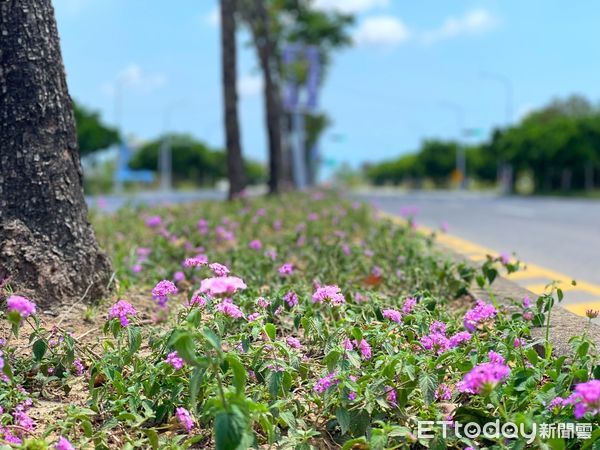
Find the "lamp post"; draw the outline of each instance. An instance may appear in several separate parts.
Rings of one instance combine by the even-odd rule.
[[[447,102],[440,102],[440,106],[452,111],[453,111],[456,116],[458,145],[456,156],[456,172],[460,178],[459,186],[461,190],[466,188],[466,157],[464,149],[461,142],[464,131],[465,111],[463,107],[453,102]]]
[[[502,74],[498,73],[483,72],[479,75],[483,78],[493,80],[499,83],[503,86],[505,93],[505,117],[506,125],[509,126],[512,122],[513,100],[513,88],[512,81],[506,76]]]

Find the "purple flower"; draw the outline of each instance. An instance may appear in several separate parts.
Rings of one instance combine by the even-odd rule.
[[[372,355],[372,351],[371,347],[366,340],[363,339],[359,342],[356,340],[353,341],[354,344],[359,350],[363,359],[367,360],[371,359]]]
[[[196,256],[191,258],[187,258],[183,263],[184,267],[196,267],[206,265],[208,262],[208,258],[204,255],[198,255]]]
[[[222,276],[218,277],[208,278],[201,281],[200,292],[209,294],[212,296],[217,296],[225,294],[229,295],[234,293],[238,290],[242,290],[247,287],[243,280],[237,277],[229,277]]]
[[[240,308],[231,301],[231,299],[224,299],[223,301],[215,306],[215,309],[225,315],[235,319],[243,317],[244,315]]]
[[[473,332],[478,324],[486,321],[495,317],[497,313],[496,309],[492,304],[488,304],[481,300],[478,300],[475,307],[467,312],[464,317],[463,322],[466,329]]]
[[[173,351],[167,355],[165,362],[170,365],[176,370],[180,370],[184,365],[184,360],[178,355],[177,351]]]
[[[291,275],[293,272],[294,268],[293,264],[289,263],[284,263],[278,270],[279,274],[283,277],[284,276]]]
[[[178,407],[175,414],[177,421],[184,430],[189,434],[194,427],[194,421],[189,411],[182,407]]]
[[[189,306],[198,306],[199,308],[203,308],[207,305],[207,300],[205,296],[201,295],[199,292],[195,292],[192,297],[189,301]]]
[[[524,308],[529,308],[531,305],[531,300],[528,295],[525,295],[522,303]]]
[[[402,323],[402,313],[399,311],[392,309],[384,309],[382,313],[383,317],[398,323]]]
[[[285,294],[284,299],[290,308],[294,307],[294,306],[298,305],[298,297],[297,295],[294,291],[290,291]]]
[[[349,392],[348,396],[348,400],[353,401],[356,399],[356,393],[354,392]]]
[[[178,271],[174,273],[173,278],[174,282],[179,283],[177,282],[181,282],[185,280],[185,275],[182,271]]]
[[[108,320],[118,318],[122,327],[126,327],[130,324],[129,319],[134,316],[138,313],[133,306],[125,300],[120,300],[110,307],[108,314]]]
[[[210,263],[209,267],[217,277],[224,277],[228,275],[230,271],[228,267],[219,263]]]
[[[336,373],[330,373],[316,382],[314,387],[314,391],[321,394],[328,390],[329,388],[338,383],[338,380],[334,377],[336,377]]]
[[[421,344],[424,348],[428,350],[432,350],[439,355],[445,352],[451,348],[449,339],[443,334],[439,333],[432,333],[429,335],[423,336],[420,340]]]
[[[574,415],[576,419],[582,418],[586,413],[590,413],[592,417],[600,413],[600,380],[592,380],[584,383],[580,383],[575,386],[574,392],[568,399],[570,404],[574,405]]]
[[[504,358],[495,352],[490,352],[490,357],[492,361],[475,366],[470,372],[465,375],[462,381],[458,383],[459,391],[474,394],[487,394],[499,383],[505,379],[510,375],[510,368],[504,364]]]
[[[436,390],[435,394],[435,398],[438,400],[450,400],[452,397],[452,393],[450,388],[445,384],[440,384]]]
[[[386,399],[390,404],[396,405],[397,403],[397,394],[396,390],[389,386],[385,386]]]
[[[247,320],[248,322],[252,322],[256,320],[260,317],[260,313],[259,312],[256,312],[252,313],[247,316]]]
[[[25,318],[31,315],[36,313],[36,307],[35,303],[24,297],[16,295],[11,295],[7,300],[7,310],[10,312],[18,312],[21,318]]]
[[[434,321],[430,326],[429,328],[431,333],[438,333],[444,335],[446,334],[446,329],[447,327],[445,323],[438,321]]]
[[[569,405],[569,400],[561,397],[556,397],[548,404],[547,409],[551,411],[555,411],[564,408],[564,407]]]
[[[510,260],[510,256],[508,253],[504,252],[499,256],[499,258],[500,262],[505,265],[509,264]]]
[[[498,353],[494,351],[490,351],[488,354],[488,356],[489,358],[492,363],[504,365],[505,363],[505,359]]]
[[[271,302],[263,297],[259,297],[257,300],[257,305],[261,308],[265,309],[268,308],[271,304]]]
[[[146,226],[151,228],[155,228],[161,225],[162,221],[161,217],[157,215],[155,215],[147,218],[145,222]]]
[[[61,436],[55,446],[55,450],[75,450],[75,448],[66,438],[62,437]]]
[[[162,280],[153,288],[152,293],[153,298],[158,302],[159,306],[164,307],[168,300],[168,295],[174,295],[178,293],[178,289],[172,281],[166,280]]]
[[[346,301],[339,287],[335,285],[331,285],[329,286],[319,287],[316,291],[312,296],[313,303],[322,303],[328,301],[332,304],[337,306],[342,304]]]
[[[286,340],[287,345],[291,347],[291,348],[298,349],[302,348],[302,344],[301,343],[297,338],[291,337],[287,337]]]
[[[404,302],[402,306],[402,312],[406,314],[410,314],[416,305],[417,303],[416,299],[412,297],[408,297]]]
[[[85,368],[82,362],[79,358],[78,358],[73,361],[73,365],[75,369],[75,373],[78,377],[79,376],[83,375]]]
[[[250,249],[257,250],[257,251],[262,249],[262,243],[260,240],[256,239],[253,239],[248,245]]]
[[[454,348],[465,342],[467,342],[471,339],[472,335],[468,332],[466,331],[462,331],[450,337],[449,343],[451,348]]]

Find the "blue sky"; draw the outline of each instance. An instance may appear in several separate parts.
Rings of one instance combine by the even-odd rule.
[[[480,76],[483,72],[503,75],[510,80],[513,92],[512,121],[556,96],[581,93],[596,101],[600,98],[600,61],[598,57],[600,3],[592,0],[569,2],[562,0],[315,0],[319,7],[342,9],[356,14],[358,20],[352,32],[357,45],[336,55],[323,88],[320,104],[335,122],[320,146],[325,158],[358,166],[361,162],[387,159],[416,149],[422,139],[429,137],[452,138],[458,134],[456,111],[447,104],[458,105],[464,113],[465,127],[481,129],[483,139],[493,127],[507,123],[505,88],[500,81]],[[54,0],[71,95],[85,105],[99,111],[108,123],[116,122],[115,82],[122,80],[122,128],[126,134],[151,140],[166,130],[190,133],[215,146],[223,146],[219,37],[215,0],[177,0],[168,4],[155,0]],[[241,120],[244,155],[265,161],[266,151],[260,80],[253,51],[245,45],[247,37],[241,32],[239,79],[241,95]]]

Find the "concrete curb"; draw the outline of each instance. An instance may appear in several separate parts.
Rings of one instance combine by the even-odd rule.
[[[555,354],[559,356],[569,356],[573,354],[573,349],[569,341],[574,336],[581,335],[587,328],[587,335],[596,346],[595,353],[600,347],[600,326],[591,322],[588,318],[582,317],[568,311],[559,305],[555,305],[551,313],[549,339],[551,343]],[[538,296],[531,292],[502,277],[498,277],[491,286],[491,291],[500,304],[509,305],[511,300],[515,300],[520,301],[527,294],[534,303]],[[475,298],[491,302],[490,294],[485,290],[477,287],[469,289],[469,293]],[[539,327],[531,328],[531,334],[534,339],[545,339],[545,328]]]

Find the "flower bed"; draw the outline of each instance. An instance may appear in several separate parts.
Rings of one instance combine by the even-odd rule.
[[[41,449],[46,442],[57,448],[267,448],[489,448],[495,446],[574,448],[590,447],[600,434],[592,425],[600,415],[600,368],[594,346],[584,335],[572,339],[576,359],[554,358],[547,340],[531,341],[531,326],[549,326],[552,306],[563,294],[557,289],[536,300],[516,299],[511,309],[469,298],[466,289],[473,281],[488,287],[500,271],[518,268],[504,257],[490,257],[479,271],[443,255],[409,223],[402,227],[380,219],[367,207],[320,194],[232,203],[209,203],[96,216],[97,231],[117,270],[117,295],[102,307],[103,331],[80,339],[39,314],[28,300],[17,297],[4,285],[6,307],[2,309],[12,330],[0,348],[4,374],[0,394],[0,438],[10,444],[35,439]],[[460,429],[466,423],[489,424],[496,420],[518,424],[525,434],[470,437]],[[31,417],[48,390],[66,405],[60,412],[35,422]],[[577,424],[578,435],[549,438],[538,431],[543,423]],[[25,328],[30,335],[27,351],[19,350]],[[80,394],[78,402],[70,402],[69,395],[78,384]],[[423,426],[424,421],[445,421],[438,424]]]

